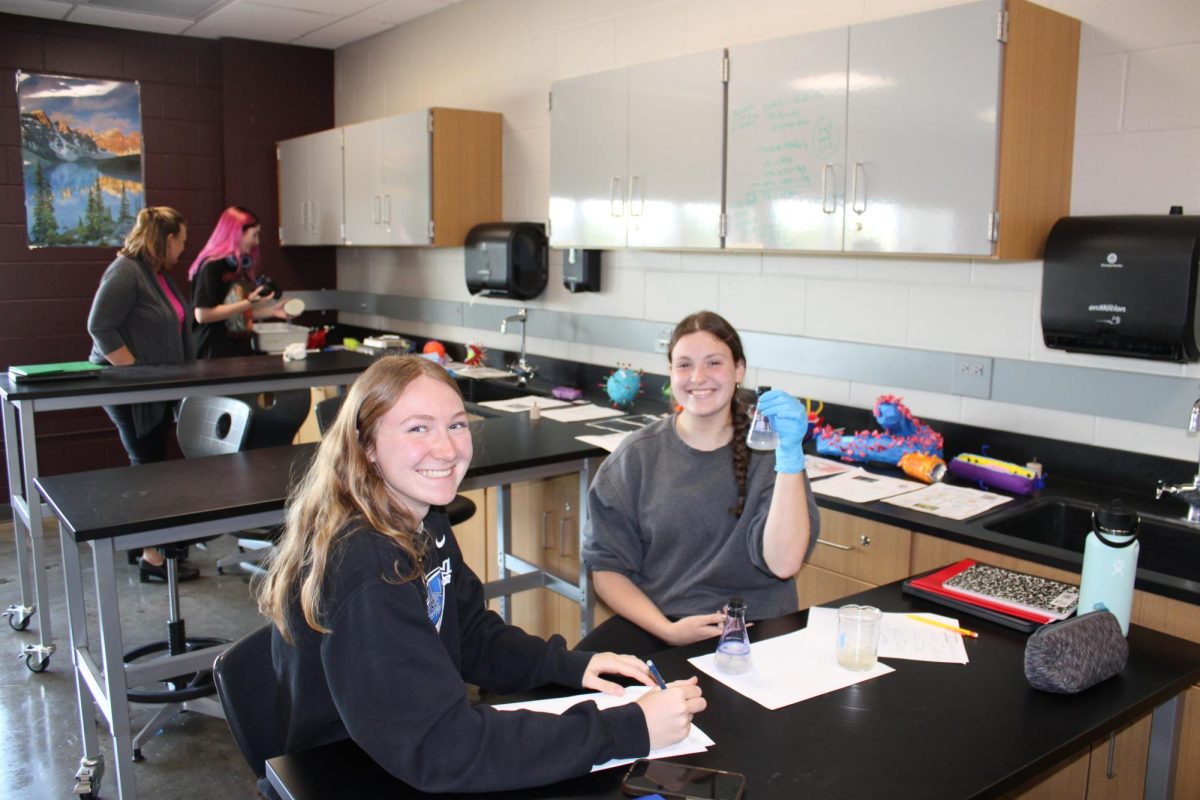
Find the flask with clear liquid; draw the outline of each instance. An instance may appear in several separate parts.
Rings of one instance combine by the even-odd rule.
[[[729,674],[740,674],[749,671],[751,667],[751,651],[745,617],[747,605],[742,597],[731,597],[724,609],[725,617],[724,627],[716,650],[715,661],[718,669]]]
[[[747,447],[756,450],[773,451],[779,446],[779,434],[772,426],[769,418],[759,412],[757,401],[764,393],[771,390],[771,386],[758,386],[756,404],[754,408],[750,425],[747,436]]]

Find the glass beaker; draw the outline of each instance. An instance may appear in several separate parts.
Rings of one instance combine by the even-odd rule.
[[[757,400],[766,392],[771,390],[771,386],[759,386],[756,393],[756,403],[752,413],[752,417],[746,440],[748,447],[755,450],[772,451],[779,446],[779,436],[772,426],[769,418],[759,412]]]
[[[724,609],[725,619],[724,627],[716,650],[715,661],[718,669],[729,674],[739,674],[747,672],[751,667],[751,651],[745,617],[746,611],[746,603],[742,597],[731,597]]]

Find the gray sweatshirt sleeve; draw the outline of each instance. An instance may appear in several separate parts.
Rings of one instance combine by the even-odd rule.
[[[127,264],[117,262],[110,266],[102,277],[89,314],[87,328],[102,354],[106,355],[127,345],[119,330],[136,303],[138,288],[138,278],[135,271],[127,268]]]
[[[635,516],[627,505],[627,499],[616,484],[625,481],[614,481],[614,476],[624,478],[619,467],[620,458],[611,455],[601,466],[588,494],[589,521],[582,555],[585,562],[591,569],[616,572],[630,578],[641,573],[645,554]]]

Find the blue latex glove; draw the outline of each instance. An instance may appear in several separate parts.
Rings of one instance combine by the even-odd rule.
[[[794,474],[803,472],[805,464],[803,441],[809,426],[807,409],[793,396],[783,390],[770,390],[758,398],[758,411],[769,418],[772,427],[779,435],[780,442],[776,450],[776,472]]]

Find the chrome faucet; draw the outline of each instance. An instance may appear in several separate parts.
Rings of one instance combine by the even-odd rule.
[[[1174,495],[1190,505],[1186,520],[1191,523],[1200,524],[1200,465],[1198,465],[1197,472],[1190,484],[1182,484],[1168,485],[1159,480],[1156,491],[1156,500],[1166,494]],[[1200,398],[1193,404],[1188,425],[1188,434],[1195,434],[1200,432]]]
[[[509,365],[510,371],[523,383],[533,376],[536,371],[536,367],[530,365],[526,359],[526,327],[528,315],[527,308],[521,307],[517,314],[506,317],[501,321],[499,330],[502,334],[507,333],[508,322],[521,322],[521,340],[519,358],[517,362]]]

